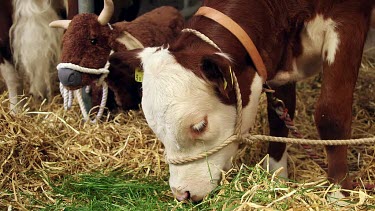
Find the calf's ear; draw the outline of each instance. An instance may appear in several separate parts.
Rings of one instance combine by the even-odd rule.
[[[233,90],[233,77],[231,67],[231,63],[229,59],[219,54],[213,54],[211,55],[207,55],[202,57],[201,64],[201,69],[203,76],[209,83],[213,84],[218,92],[222,95],[227,98],[229,98],[229,92]]]

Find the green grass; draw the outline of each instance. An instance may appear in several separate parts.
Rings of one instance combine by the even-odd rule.
[[[166,210],[175,201],[164,193],[170,190],[166,182],[160,181],[148,181],[144,179],[136,180],[132,179],[128,176],[120,173],[114,173],[107,175],[99,173],[80,175],[65,178],[60,185],[52,185],[54,194],[60,197],[56,204],[47,206],[44,210],[119,210]]]
[[[244,166],[240,171],[227,176],[233,176],[232,181],[226,185],[222,185],[217,188],[199,204],[181,202],[177,202],[172,196],[167,182],[152,178],[132,179],[132,175],[125,173],[114,172],[106,175],[101,173],[84,174],[67,177],[60,181],[56,181],[51,184],[53,190],[51,194],[55,196],[56,203],[52,205],[50,204],[44,204],[46,210],[77,210],[81,211],[92,210],[211,210],[215,209],[220,210],[231,210],[237,207],[241,204],[239,201],[246,191],[252,188],[256,182],[260,184],[269,179],[269,174],[257,168],[249,168]],[[266,204],[270,201],[267,190],[258,190],[259,194],[254,198],[254,202]],[[247,181],[247,177],[252,172],[260,177],[253,181]],[[239,183],[242,190],[238,190]],[[253,169],[257,169],[256,173]]]
[[[258,166],[254,167],[248,167],[243,165],[239,170],[234,170],[230,173],[226,175],[220,186],[219,186],[199,204],[181,202],[177,202],[172,196],[167,182],[162,180],[150,177],[149,178],[133,179],[133,176],[128,173],[121,173],[115,172],[108,174],[94,173],[90,174],[70,176],[60,181],[56,181],[51,185],[54,198],[57,202],[53,204],[44,204],[45,210],[64,210],[68,211],[105,210],[198,210],[206,211],[211,210],[232,210],[237,208],[252,209],[262,209],[269,208],[277,210],[287,210],[291,208],[304,210],[307,209],[330,209],[336,206],[328,203],[321,199],[325,192],[329,189],[324,182],[319,182],[312,184],[300,184],[277,179],[271,174],[265,171]],[[365,208],[371,208],[373,203],[369,203]],[[351,201],[352,205],[357,202]]]

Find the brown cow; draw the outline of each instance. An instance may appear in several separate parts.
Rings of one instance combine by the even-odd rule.
[[[244,46],[231,32],[215,21],[202,15],[193,16],[182,33],[168,48],[158,47],[113,54],[110,61],[123,61],[131,66],[143,65],[144,72],[142,106],[147,122],[164,145],[168,158],[182,158],[194,156],[216,147],[234,133],[236,118],[236,97],[233,85],[231,71],[237,77],[242,96],[243,114],[241,131],[246,134],[253,125],[264,80],[276,91],[275,95],[284,101],[293,118],[296,103],[295,88],[296,82],[323,71],[323,79],[320,97],[316,103],[315,120],[321,139],[349,139],[351,135],[351,128],[353,93],[361,60],[363,47],[370,22],[373,0],[348,0],[344,1],[324,0],[303,0],[299,1],[283,0],[236,0],[230,1],[206,0],[203,5],[222,12],[235,21],[253,41],[266,68],[267,72],[256,66],[259,62],[250,57]],[[178,200],[190,199],[198,202],[215,187],[220,179],[221,171],[231,167],[231,157],[235,155],[238,148],[238,143],[233,143],[204,159],[182,164],[169,164],[171,189]],[[352,188],[347,165],[347,146],[327,146],[328,177],[332,182],[340,184],[344,188]],[[285,143],[270,143],[268,151],[270,158],[270,169],[284,168],[282,176],[287,177],[287,155]],[[285,137],[289,131],[273,110],[268,108],[271,135]],[[140,59],[137,61],[129,61],[131,57]],[[218,16],[216,11],[210,15]]]
[[[58,66],[59,78],[63,85],[70,89],[74,90],[89,85],[101,78],[105,74],[109,74],[106,80],[110,88],[115,94],[116,102],[118,106],[125,110],[132,109],[137,109],[141,99],[140,88],[141,84],[134,81],[134,68],[130,72],[127,67],[121,66],[130,74],[120,77],[115,73],[111,74],[111,67],[105,67],[111,51],[125,51],[146,46],[158,46],[167,43],[179,33],[184,22],[182,15],[173,7],[166,6],[155,9],[141,16],[130,22],[123,21],[112,24],[108,23],[113,13],[113,2],[110,0],[105,0],[103,10],[99,16],[92,14],[81,14],[77,15],[71,20],[63,20],[52,22],[49,26],[56,27],[61,27],[67,29],[63,39],[63,46],[61,62]]]

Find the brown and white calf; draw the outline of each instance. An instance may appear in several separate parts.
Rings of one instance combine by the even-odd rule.
[[[167,43],[179,33],[182,28],[184,21],[182,16],[177,9],[167,6],[161,7],[144,14],[130,22],[123,21],[112,24],[108,24],[113,14],[114,8],[112,0],[105,0],[103,10],[99,16],[92,14],[81,14],[77,15],[71,20],[61,20],[50,23],[51,27],[61,27],[66,29],[62,43],[63,47],[62,51],[61,62],[58,67],[59,78],[63,85],[69,89],[74,90],[92,84],[102,77],[103,74],[108,74],[106,80],[110,89],[114,92],[117,105],[125,110],[132,109],[137,109],[141,99],[140,84],[134,80],[134,70],[115,62],[105,69],[106,64],[111,51],[115,52],[126,51],[147,46],[157,46]]]
[[[186,27],[194,30],[185,31],[168,47],[155,47],[137,51],[113,54],[111,60],[121,60],[135,66],[141,63],[144,69],[142,107],[148,124],[163,143],[168,157],[184,158],[196,155],[217,146],[234,133],[236,118],[236,97],[231,81],[230,67],[238,79],[243,103],[242,133],[247,133],[254,123],[264,80],[276,91],[275,95],[284,101],[293,118],[296,102],[295,83],[319,72],[323,74],[321,93],[316,103],[315,122],[321,139],[349,139],[351,135],[353,93],[361,60],[364,42],[370,23],[371,11],[374,4],[372,0],[348,0],[344,1],[322,0],[304,0],[300,1],[284,0],[230,0],[226,1],[206,0],[203,5],[221,11],[240,25],[253,41],[267,69],[267,79],[261,77],[244,47],[234,35],[221,25],[205,16],[197,15],[192,17]],[[197,202],[216,187],[221,175],[221,171],[231,168],[231,157],[237,153],[238,143],[233,143],[205,159],[179,165],[169,164],[170,176],[169,183],[176,198],[180,200],[190,199]],[[348,176],[347,155],[347,146],[326,146],[328,165],[328,177],[332,182],[340,184],[344,188],[351,188],[351,182]],[[284,168],[283,176],[287,177],[287,155],[285,143],[269,143],[270,169]],[[288,130],[273,110],[269,107],[270,134],[274,136],[288,136]],[[125,59],[132,56],[140,60],[136,62]]]
[[[30,93],[36,97],[41,98],[51,98],[53,90],[52,79],[52,75],[60,53],[60,46],[62,34],[62,30],[53,30],[48,27],[49,23],[54,20],[59,19],[57,12],[63,5],[62,1],[54,1],[53,4],[47,0],[0,0],[0,70],[6,84],[9,93],[10,109],[13,113],[18,102],[17,96],[23,93],[23,72],[28,76],[30,87]]]

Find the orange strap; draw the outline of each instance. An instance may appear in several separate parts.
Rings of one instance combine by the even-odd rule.
[[[258,73],[263,79],[265,82],[267,79],[267,71],[263,61],[256,47],[251,39],[248,35],[242,28],[242,27],[225,14],[215,9],[208,7],[204,6],[199,8],[195,15],[201,15],[206,17],[218,23],[224,27],[232,33],[241,43],[243,45],[250,56],[256,68]]]

